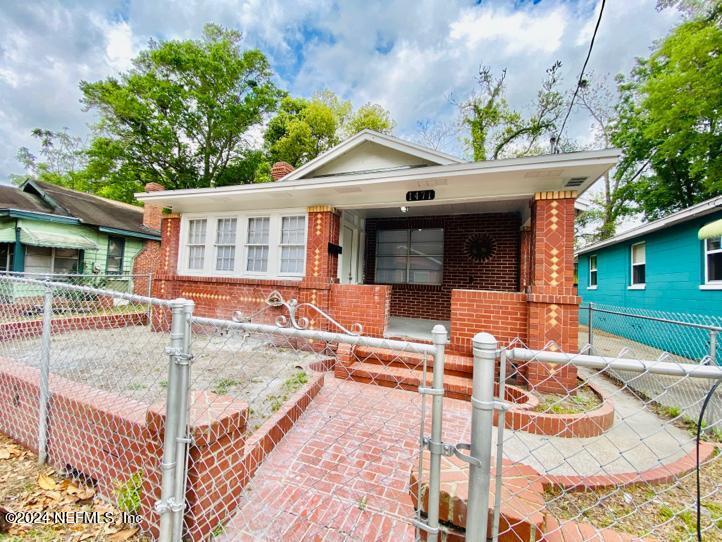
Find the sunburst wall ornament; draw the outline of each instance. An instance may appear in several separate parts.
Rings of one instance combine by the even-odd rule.
[[[473,234],[466,238],[464,249],[465,256],[473,261],[481,263],[485,262],[492,258],[496,251],[496,240],[487,234]]]

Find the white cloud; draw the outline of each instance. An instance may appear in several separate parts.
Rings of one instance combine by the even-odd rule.
[[[3,39],[0,48],[0,178],[19,170],[14,154],[20,145],[33,145],[29,133],[35,127],[59,129],[65,126],[78,135],[87,134],[87,124],[93,122],[93,114],[81,112],[79,80],[97,80],[128,69],[132,58],[152,39],[198,38],[205,22],[216,22],[243,31],[246,46],[262,48],[279,74],[279,83],[292,93],[308,96],[326,87],[358,105],[368,101],[378,102],[390,110],[397,123],[397,133],[404,138],[414,134],[416,121],[430,119],[451,120],[455,114],[448,95],[463,96],[471,90],[480,64],[487,64],[497,71],[507,67],[507,96],[513,107],[529,106],[548,66],[556,59],[563,60],[565,84],[570,87],[576,78],[588,46],[598,8],[596,0],[558,3],[521,4],[515,8],[505,0],[488,0],[474,7],[464,0],[405,0],[380,4],[365,1],[303,0],[292,2],[276,0],[158,0],[151,2],[136,0],[79,0],[69,5],[56,0],[7,3],[0,12]],[[637,56],[646,55],[653,41],[663,36],[679,17],[673,10],[656,13],[654,0],[608,3],[590,65],[599,75],[628,71]],[[588,139],[588,121],[574,114],[569,122],[569,135]]]

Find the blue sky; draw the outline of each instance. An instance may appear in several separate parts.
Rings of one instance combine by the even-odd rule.
[[[277,84],[297,95],[308,96],[325,87],[358,105],[372,100],[389,109],[397,123],[396,136],[418,139],[417,121],[453,121],[456,112],[449,99],[461,98],[474,88],[474,77],[481,64],[508,68],[507,93],[511,105],[524,109],[530,106],[546,68],[559,58],[563,64],[564,84],[572,87],[584,58],[598,10],[597,1],[505,1],[401,0],[389,2],[347,0],[249,1],[79,0],[72,2],[11,0],[0,5],[0,179],[22,171],[15,159],[17,147],[34,144],[29,134],[34,127],[57,129],[67,127],[75,134],[86,135],[95,117],[80,108],[78,81],[97,80],[130,68],[130,59],[152,39],[197,38],[205,22],[215,22],[242,30],[247,47],[258,47],[267,54],[279,79]],[[635,57],[647,55],[654,40],[661,38],[680,18],[672,9],[657,13],[654,0],[612,1],[608,2],[590,66],[597,75],[609,78],[632,67]],[[569,134],[583,141],[592,140],[587,119],[575,114],[570,121]],[[450,139],[445,150],[459,153],[458,141]]]

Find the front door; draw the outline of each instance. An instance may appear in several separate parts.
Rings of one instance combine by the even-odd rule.
[[[342,224],[341,235],[341,240],[342,251],[339,269],[339,279],[341,283],[347,283],[355,284],[357,281],[357,272],[358,264],[357,260],[358,254],[358,231],[346,224]]]

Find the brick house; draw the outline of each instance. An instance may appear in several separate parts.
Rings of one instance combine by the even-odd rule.
[[[297,169],[283,163],[273,165],[274,182],[199,189],[145,192],[136,196],[146,205],[171,211],[163,217],[155,294],[164,298],[180,296],[195,300],[198,314],[227,318],[237,309],[251,316],[263,306],[265,298],[275,289],[285,297],[315,304],[346,326],[358,321],[367,335],[427,338],[434,323],[443,322],[450,331],[450,349],[461,354],[470,354],[472,335],[481,330],[493,333],[503,343],[519,337],[533,348],[554,340],[564,350],[577,349],[578,303],[573,270],[574,200],[617,161],[617,150],[591,151],[482,162],[464,162],[452,156],[367,129]],[[549,379],[544,366],[528,370],[530,382]],[[564,385],[574,382],[573,375],[558,374],[554,379]]]

